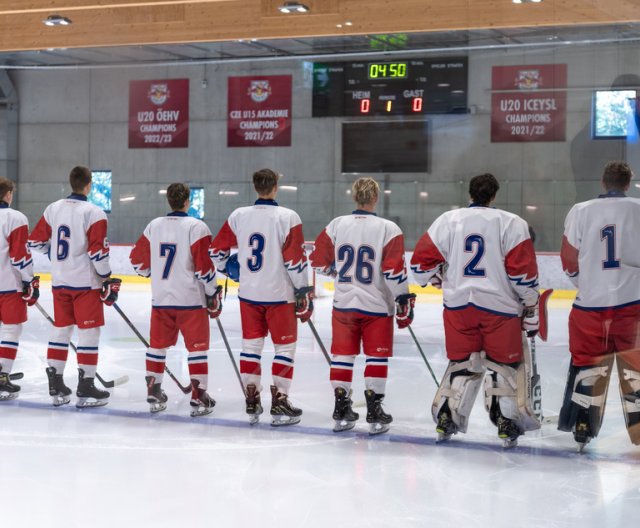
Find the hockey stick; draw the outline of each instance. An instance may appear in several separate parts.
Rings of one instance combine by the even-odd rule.
[[[535,414],[541,423],[547,423],[543,415],[542,406],[542,399],[541,380],[538,372],[537,365],[535,335],[530,338],[531,374],[531,401],[533,405],[533,409]],[[540,296],[538,303],[539,325],[539,335],[542,340],[546,342],[548,335],[548,326],[547,303],[554,289],[546,289]]]
[[[123,319],[144,345],[146,348],[150,348],[150,345],[118,305],[117,303],[114,303],[113,306]],[[184,387],[171,371],[165,364],[164,370],[176,384],[184,394],[191,394],[191,387]]]
[[[331,360],[329,355],[312,321],[310,318],[307,322],[326,360],[328,365],[331,366]]]
[[[96,372],[96,377],[105,388],[111,388],[127,383],[129,380],[129,376],[127,375],[109,381],[105,380]],[[36,302],[35,305],[42,315],[53,325],[56,325],[53,319],[39,303],[40,302]],[[75,344],[69,341],[69,345],[76,354],[79,353]]]
[[[440,386],[430,364],[427,359],[410,325],[406,328],[408,328],[413,339],[430,373],[433,378],[436,385],[439,389]]]
[[[9,379],[12,381],[19,380],[23,378],[24,377],[24,373],[20,372],[18,372],[9,375]]]
[[[216,320],[216,321],[224,343],[230,359],[239,382],[243,393],[246,398],[246,393],[238,367],[235,360],[225,332],[219,317]]]

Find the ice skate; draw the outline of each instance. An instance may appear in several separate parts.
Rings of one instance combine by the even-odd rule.
[[[94,377],[85,377],[85,373],[84,370],[79,368],[79,379],[76,394],[77,397],[76,406],[78,408],[97,407],[106,405],[110,396],[108,391],[101,390],[94,386]]]
[[[451,415],[449,411],[442,408],[438,416],[438,421],[436,427],[436,431],[438,435],[437,441],[438,443],[447,441],[455,434],[457,434],[458,430],[457,426],[453,421]]]
[[[16,398],[21,390],[20,386],[12,383],[10,375],[7,373],[2,372],[2,368],[0,365],[0,401],[10,400]]]
[[[198,380],[191,380],[192,390],[192,397],[190,403],[192,410],[190,414],[192,418],[211,414],[216,403],[208,394],[205,389],[199,387],[200,383]]]
[[[503,441],[503,448],[512,448],[517,446],[518,442],[518,438],[522,433],[518,426],[511,420],[501,415],[497,417],[498,435]]]
[[[578,445],[578,453],[583,453],[586,445],[591,441],[592,437],[591,437],[588,423],[580,421],[576,423],[574,434],[574,438]]]
[[[367,407],[367,413],[366,420],[370,425],[369,435],[375,435],[384,433],[389,430],[389,424],[393,421],[392,416],[384,412],[382,405],[384,398],[384,394],[377,394],[372,390],[366,390],[364,391]]]
[[[302,410],[292,406],[288,399],[287,395],[279,392],[276,386],[271,385],[272,404],[270,412],[272,419],[271,426],[283,426],[296,424],[300,422],[302,413]]]
[[[161,384],[155,382],[156,378],[152,376],[147,376],[145,379],[147,386],[147,401],[150,405],[150,412],[153,413],[161,412],[167,408],[166,403],[168,399],[165,392],[161,388]]]
[[[347,392],[344,388],[336,388],[334,392],[335,396],[335,405],[333,414],[333,418],[335,421],[334,432],[339,432],[353,429],[354,426],[359,417],[358,413],[354,412],[352,408],[351,391]]]
[[[53,406],[61,406],[70,402],[70,396],[72,392],[64,383],[62,374],[57,374],[55,367],[48,367],[46,370],[49,386],[49,393],[52,398]]]
[[[263,408],[261,404],[260,393],[259,393],[255,384],[248,384],[246,388],[246,412],[249,417],[249,422],[251,426],[259,422],[259,416],[263,413]]]

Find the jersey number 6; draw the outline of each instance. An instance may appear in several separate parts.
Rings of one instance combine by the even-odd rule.
[[[71,234],[69,226],[64,225],[58,226],[57,235],[57,248],[56,255],[58,261],[63,261],[68,257],[69,253],[69,239]]]

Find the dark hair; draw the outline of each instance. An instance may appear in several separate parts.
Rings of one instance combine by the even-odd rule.
[[[69,181],[73,192],[78,193],[84,190],[84,189],[92,180],[92,176],[91,171],[88,167],[82,166],[75,166],[71,171],[69,177]]]
[[[167,189],[167,193],[166,194],[168,202],[172,210],[175,211],[182,209],[185,206],[186,202],[190,197],[190,190],[189,186],[183,183],[171,183]]]
[[[253,174],[253,182],[256,192],[260,195],[266,195],[271,192],[278,182],[280,175],[273,170],[264,168],[258,171]]]
[[[605,166],[602,178],[602,181],[606,190],[613,190],[624,191],[630,183],[633,175],[631,169],[627,163],[618,161],[611,161]]]
[[[8,193],[14,190],[15,188],[14,182],[4,177],[0,177],[0,200],[3,200],[7,193]]]
[[[494,199],[500,186],[496,178],[491,173],[486,173],[474,177],[470,180],[469,187],[469,193],[474,203],[486,206]]]

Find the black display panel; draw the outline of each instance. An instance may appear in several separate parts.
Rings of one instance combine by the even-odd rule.
[[[347,122],[343,123],[342,132],[342,173],[402,173],[429,172],[428,146],[429,142],[428,121],[420,121],[369,121]]]
[[[313,117],[407,115],[441,114],[448,113],[467,113],[467,57],[442,59],[416,59],[392,61],[379,61],[340,63],[314,63],[313,81]]]

